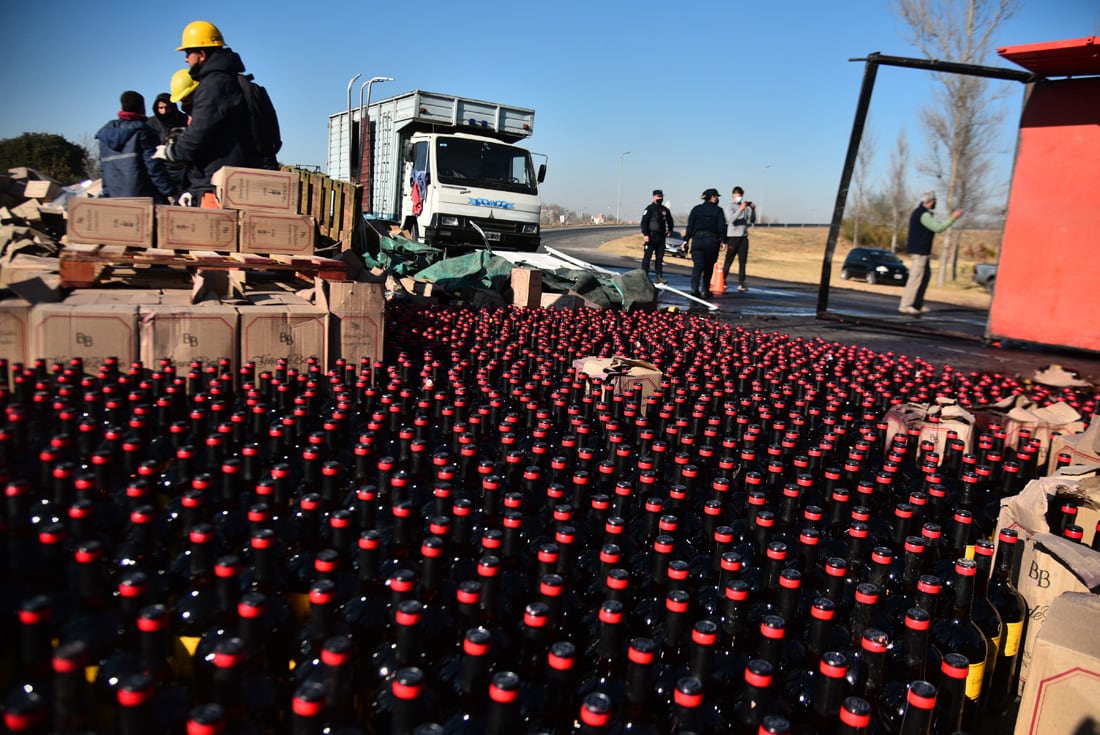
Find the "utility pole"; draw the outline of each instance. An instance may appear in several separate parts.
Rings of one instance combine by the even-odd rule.
[[[620,216],[621,210],[621,194],[623,167],[624,157],[630,154],[630,151],[626,151],[620,154],[620,167],[618,183],[618,193],[616,211],[616,224],[621,224],[621,220]]]

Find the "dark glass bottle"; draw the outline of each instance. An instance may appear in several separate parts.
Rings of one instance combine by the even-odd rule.
[[[376,733],[390,733],[394,735],[413,735],[418,725],[434,716],[434,703],[425,672],[417,667],[404,667],[395,671],[388,685],[373,701],[370,720]]]
[[[1028,614],[1026,602],[1013,584],[1012,573],[1018,539],[1017,530],[1005,528],[999,532],[996,557],[987,592],[987,596],[1001,618],[1003,629],[997,652],[997,659],[993,677],[989,684],[987,712],[992,716],[1002,716],[1015,700],[1018,680],[1018,668],[1024,627]]]
[[[785,717],[786,711],[781,698],[775,695],[773,687],[775,669],[769,662],[759,659],[750,659],[745,666],[743,676],[743,684],[737,691],[730,708],[732,712],[731,723],[737,735],[758,735],[764,718],[770,715]]]
[[[933,731],[937,733],[954,733],[962,729],[962,719],[966,697],[965,692],[970,662],[960,653],[947,653],[942,660],[940,670],[937,700],[933,720]]]
[[[132,673],[121,680],[116,690],[117,712],[115,720],[117,735],[141,735],[156,731],[158,727],[153,716],[156,687],[152,677],[144,673]],[[170,730],[160,730],[166,732]]]
[[[54,650],[52,659],[53,673],[52,699],[53,723],[51,732],[61,735],[76,735],[90,732],[97,724],[97,711],[93,706],[88,679],[85,670],[92,663],[88,646],[82,641],[78,640],[61,644]]]
[[[907,705],[899,731],[899,735],[931,735],[931,730],[937,697],[937,690],[929,681],[917,680],[910,684],[907,695]]]
[[[966,682],[966,700],[963,713],[963,728],[976,732],[980,725],[980,716],[984,703],[982,687],[984,679],[984,666],[987,659],[988,645],[986,638],[971,618],[971,611],[978,564],[970,559],[959,559],[955,566],[954,604],[945,618],[937,620],[932,626],[932,641],[943,656],[949,653],[960,653],[969,660],[969,670]]]
[[[998,612],[989,599],[987,593],[993,560],[994,550],[994,543],[985,538],[976,540],[974,560],[977,565],[975,579],[974,596],[972,604],[972,618],[985,637],[987,644],[987,654],[981,691],[988,693],[995,671],[1001,639],[1004,634],[1004,627]],[[983,701],[988,702],[988,696],[984,696]]]
[[[839,723],[836,729],[836,735],[862,735],[873,732],[872,721],[873,707],[868,701],[857,696],[852,696],[844,698],[839,713]]]

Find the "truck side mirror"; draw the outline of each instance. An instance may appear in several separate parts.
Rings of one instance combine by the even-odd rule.
[[[410,163],[415,163],[416,157],[414,146],[411,141],[405,144],[403,153],[406,161]]]
[[[544,182],[546,174],[547,167],[545,163],[540,164],[537,174],[537,180],[540,184]]]

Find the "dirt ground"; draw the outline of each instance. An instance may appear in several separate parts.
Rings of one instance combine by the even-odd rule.
[[[756,228],[751,231],[747,270],[748,278],[759,277],[815,284],[820,282],[822,262],[828,232],[828,228]],[[936,285],[940,269],[939,259],[942,235],[937,236],[932,266],[932,277],[926,296],[928,300],[978,308],[989,308],[992,297],[972,280],[974,264],[981,262],[995,263],[1000,242],[1000,233],[990,231],[965,231],[963,235],[959,258],[958,279],[943,286]],[[861,281],[840,279],[841,264],[853,245],[843,238],[838,242],[831,266],[830,287],[879,292],[884,289],[897,290],[900,297],[900,288],[887,285],[870,285]],[[643,251],[641,234],[617,239],[603,244],[599,249],[621,255],[636,256],[640,261]],[[668,262],[690,264],[690,259],[668,258]],[[901,259],[907,262],[907,257],[900,252]]]

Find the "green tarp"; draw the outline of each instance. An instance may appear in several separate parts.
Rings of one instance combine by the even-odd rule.
[[[363,258],[367,268],[380,268],[399,277],[410,276],[436,284],[441,289],[451,294],[474,288],[489,289],[503,294],[510,289],[512,265],[509,261],[486,250],[480,250],[453,257],[445,257],[445,251],[410,240],[382,236],[377,256],[365,253]],[[637,269],[620,274],[608,275],[577,268],[559,268],[553,271],[543,271],[543,290],[549,292],[576,292],[599,307],[628,310],[653,308],[657,301],[657,291],[645,273]]]

